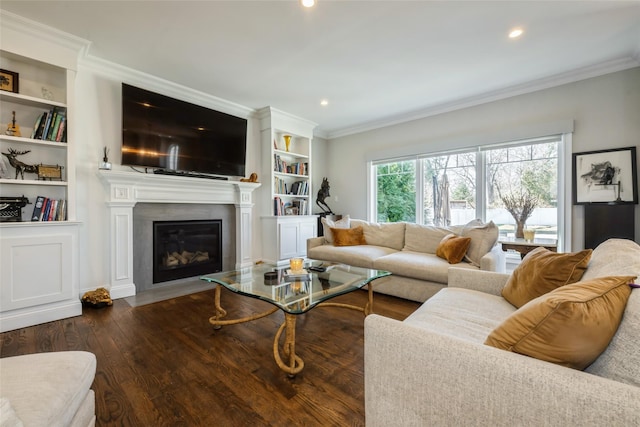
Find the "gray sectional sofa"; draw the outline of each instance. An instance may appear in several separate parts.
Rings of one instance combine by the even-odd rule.
[[[583,371],[483,344],[492,331],[518,310],[500,295],[510,275],[452,268],[449,274],[449,287],[437,293],[403,322],[373,314],[365,318],[365,405],[367,426],[515,426],[640,426],[640,342],[637,337],[640,326],[640,289],[633,289],[623,309],[622,320],[607,348]],[[576,285],[582,289],[588,286],[587,282],[608,276],[640,276],[640,246],[631,240],[611,239],[601,244],[594,250],[585,273]],[[592,319],[597,310],[587,307],[583,312]],[[575,327],[566,332],[572,337],[579,334]],[[589,302],[580,302],[575,306],[586,306]],[[566,341],[571,341],[567,335],[559,335]],[[563,334],[553,327],[552,333]]]
[[[355,219],[344,218],[342,227],[354,228],[359,226],[363,228],[366,244],[350,246],[334,246],[331,237],[330,224],[323,220],[324,228],[324,236],[307,240],[307,257],[314,259],[343,263],[360,267],[380,269],[390,271],[393,275],[374,281],[374,291],[420,302],[424,302],[437,292],[447,286],[449,279],[449,268],[453,266],[470,270],[505,271],[505,255],[497,243],[498,229],[492,222],[485,224],[477,220],[465,225],[446,227],[425,226],[411,223],[376,223]],[[444,259],[436,256],[436,250],[443,237],[452,233],[472,238],[465,260],[456,264],[450,264]]]

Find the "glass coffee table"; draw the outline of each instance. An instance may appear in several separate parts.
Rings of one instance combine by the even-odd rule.
[[[347,265],[310,260],[306,260],[303,271],[291,273],[288,268],[280,268],[267,264],[261,264],[233,271],[216,273],[202,276],[202,280],[218,284],[215,289],[215,314],[208,320],[217,329],[225,325],[232,325],[256,320],[270,315],[280,310],[284,311],[285,320],[276,333],[273,345],[274,358],[278,367],[292,377],[304,369],[304,362],[295,352],[295,337],[296,315],[305,313],[316,307],[331,306],[358,310],[367,315],[373,312],[373,292],[371,282],[376,279],[390,275],[387,271],[355,267]],[[221,287],[239,294],[265,301],[275,306],[267,311],[243,318],[223,320],[227,313],[220,304]],[[338,303],[326,302],[335,297],[360,289],[368,286],[368,300],[364,307]],[[279,342],[284,331],[285,335],[283,348],[284,360],[281,356]],[[325,271],[313,271],[314,268],[325,269]]]

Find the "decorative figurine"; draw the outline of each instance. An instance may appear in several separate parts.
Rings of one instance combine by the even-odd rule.
[[[29,165],[17,160],[17,156],[27,154],[32,150],[27,150],[19,152],[9,147],[9,153],[0,153],[8,158],[10,165],[16,169],[15,177],[16,181],[19,173],[24,181],[24,173],[38,173],[38,169],[36,165]]]
[[[19,125],[16,124],[16,114],[14,110],[12,113],[12,123],[7,126],[7,130],[5,132],[6,135],[19,137],[23,136],[21,134]]]
[[[253,183],[258,182],[258,176],[255,172],[251,174],[249,178],[243,178],[239,180],[242,182],[251,182]]]
[[[317,194],[316,204],[322,209],[323,213],[328,214],[333,214],[331,208],[326,204],[325,199],[330,196],[330,186],[327,178],[324,177],[320,188]],[[326,206],[326,211],[325,209]]]

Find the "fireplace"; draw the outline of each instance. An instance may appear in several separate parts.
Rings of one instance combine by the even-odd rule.
[[[153,221],[153,283],[159,283],[183,278],[187,278],[222,271],[222,220],[189,220],[187,221]]]

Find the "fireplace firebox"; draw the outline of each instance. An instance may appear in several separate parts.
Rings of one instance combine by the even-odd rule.
[[[159,283],[183,278],[187,278],[222,271],[222,220],[191,220],[187,221],[153,221],[153,283]]]

